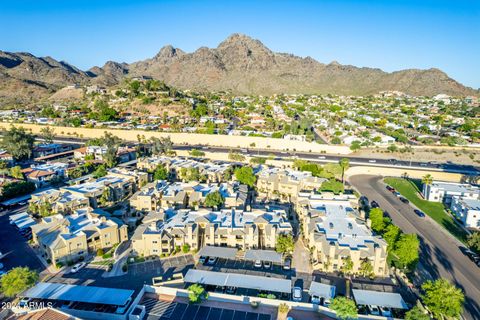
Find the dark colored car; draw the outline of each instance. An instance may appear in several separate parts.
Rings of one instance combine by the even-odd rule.
[[[372,208],[378,208],[379,206],[379,205],[376,201],[372,201],[370,205]]]
[[[416,215],[423,218],[424,216],[425,218],[425,214],[421,211],[417,209],[414,209],[415,214],[418,214]]]
[[[388,185],[386,185],[386,189],[390,191],[392,191],[394,188]]]
[[[471,250],[465,247],[460,247],[460,249],[464,255],[465,254],[468,257],[473,261],[477,263],[478,265],[480,262],[480,256]]]
[[[409,202],[409,200],[404,197],[399,197],[400,201],[401,201],[406,204],[410,203]]]

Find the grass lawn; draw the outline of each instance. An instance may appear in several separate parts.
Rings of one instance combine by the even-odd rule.
[[[448,214],[445,210],[443,203],[432,202],[422,199],[420,195],[421,181],[418,180],[389,177],[384,179],[385,183],[393,187],[417,207],[428,215],[434,220],[441,225],[457,238],[463,242],[466,242],[467,233],[455,222],[453,217]]]

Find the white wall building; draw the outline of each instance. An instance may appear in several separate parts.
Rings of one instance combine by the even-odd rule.
[[[453,213],[462,220],[463,224],[468,228],[472,228],[479,229],[480,227],[480,200],[474,199],[468,199],[457,197],[453,197],[452,200],[451,207],[450,207]]]
[[[426,200],[436,202],[440,202],[451,203],[452,197],[456,196],[461,197],[465,199],[480,199],[480,190],[478,187],[467,184],[456,183],[435,181],[430,185],[424,184],[423,189],[423,195]]]

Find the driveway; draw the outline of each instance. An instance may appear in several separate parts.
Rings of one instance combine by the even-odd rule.
[[[480,319],[480,270],[472,261],[462,254],[458,247],[458,241],[451,236],[446,234],[436,222],[430,219],[420,218],[413,213],[413,209],[410,205],[401,203],[396,197],[386,190],[381,176],[361,175],[350,177],[350,182],[361,194],[366,196],[370,201],[374,200],[378,202],[381,208],[389,213],[393,223],[400,227],[405,233],[414,233],[418,235],[421,243],[420,262],[433,278],[445,278],[451,281],[466,293],[464,317],[467,319]]]

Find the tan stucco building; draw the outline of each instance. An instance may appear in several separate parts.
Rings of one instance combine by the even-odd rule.
[[[80,209],[68,216],[57,215],[48,217],[43,219],[42,223],[32,226],[32,233],[33,241],[38,247],[40,251],[45,258],[55,264],[60,263],[65,264],[69,262],[74,262],[85,257],[89,253],[93,253],[99,249],[107,249],[118,243],[128,240],[127,226],[123,224],[118,220],[106,217],[97,213],[91,208]]]
[[[291,234],[292,228],[287,218],[284,210],[267,211],[263,210],[254,210],[250,212],[233,209],[226,209],[219,211],[202,210],[196,211],[185,209],[165,214],[167,218],[163,221],[151,221],[147,224],[139,225],[132,238],[132,245],[134,253],[145,256],[165,254],[171,253],[176,247],[180,247],[186,244],[192,249],[199,249],[205,245],[235,247],[244,250],[252,248],[275,248],[277,239],[281,234]]]

